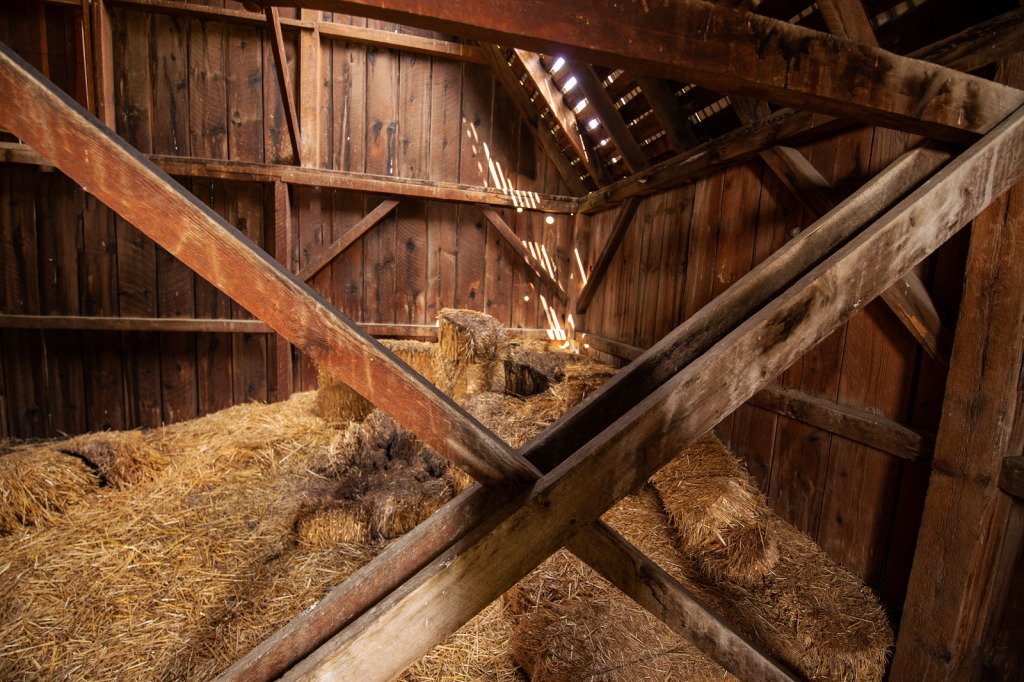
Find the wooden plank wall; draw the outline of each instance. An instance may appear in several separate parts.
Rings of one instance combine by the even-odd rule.
[[[318,160],[323,168],[568,195],[553,166],[520,124],[517,112],[486,66],[325,39],[319,45]],[[172,423],[243,402],[277,396],[275,341],[262,334],[5,330],[0,333],[2,436],[27,437]],[[114,8],[112,18],[116,132],[145,153],[273,163],[294,163],[270,43],[264,30]],[[59,173],[15,165],[0,165],[4,288],[1,313],[199,318],[244,318],[250,315]],[[309,284],[357,322],[433,324],[439,309],[454,306],[484,311],[513,327],[565,329],[565,311],[474,206],[408,199],[319,273]],[[387,197],[297,185],[289,188],[293,272],[303,267]],[[262,247],[274,252],[273,186],[263,184],[179,178],[183,185]],[[41,3],[18,0],[0,10],[0,38],[41,69],[47,55],[56,84],[85,103],[85,91],[72,65],[75,49],[61,42],[63,53],[38,42]],[[571,217],[505,210],[499,212],[564,286],[568,285]],[[80,12],[45,6],[49,33],[81,31]],[[293,391],[316,387],[316,370],[306,357],[293,357]],[[429,36],[436,34],[332,13],[316,13],[314,18]],[[299,36],[285,31],[285,50],[294,88],[298,88]],[[195,3],[240,10],[239,2],[210,0]],[[283,17],[297,18],[296,10],[280,10]]]
[[[618,343],[646,348],[692,315],[798,233],[814,219],[759,159],[645,198],[585,316],[578,323],[583,331]],[[928,474],[927,468],[748,404],[718,425],[717,434],[743,457],[774,511],[817,541],[832,558],[849,568],[883,596],[897,617],[904,599]],[[938,422],[946,372],[929,358],[883,302],[876,300],[776,379],[777,384],[845,405],[871,411],[898,422],[934,432]],[[891,131],[864,129],[823,140],[801,150],[844,195],[861,185],[917,140]],[[919,267],[949,325],[955,320],[963,278],[964,233]],[[584,271],[595,261],[617,215],[614,209],[590,217],[580,261]],[[619,366],[625,361],[592,348],[589,353]]]

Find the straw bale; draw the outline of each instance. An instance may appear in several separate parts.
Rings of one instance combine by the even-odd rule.
[[[318,378],[318,389],[316,395],[316,402],[318,411],[321,417],[332,422],[360,421],[376,408],[373,403],[362,396],[319,364],[317,364]]]
[[[93,468],[80,459],[53,449],[33,447],[21,447],[8,452],[0,451],[0,535],[18,532],[25,526],[50,522],[66,508],[79,502],[99,488],[100,480]]]
[[[381,343],[400,359],[434,385],[439,385],[442,380],[437,355],[437,343],[409,340],[393,340],[383,339]]]
[[[149,445],[147,436],[140,430],[122,432],[108,431],[81,435],[70,439],[60,444],[61,451],[84,459],[96,468],[105,483],[121,489],[153,478],[156,473],[167,465],[168,457]]]
[[[595,391],[619,370],[594,362],[578,362],[573,364],[567,364],[564,369],[564,378],[550,389],[560,409],[563,413]]]
[[[438,314],[438,354],[447,360],[461,364],[478,363],[485,363],[492,360],[505,360],[509,358],[509,335],[507,329],[493,317],[476,311],[444,308]]]
[[[775,534],[771,532],[770,513],[765,499],[739,460],[720,443],[713,432],[709,432],[675,458],[652,477],[651,481],[660,494],[669,517],[678,532],[682,550],[699,558],[704,572],[715,577],[719,574],[737,581],[756,581],[771,571],[779,559],[779,549]]]

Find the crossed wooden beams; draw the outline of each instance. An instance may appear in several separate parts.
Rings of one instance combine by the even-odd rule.
[[[598,516],[641,483],[679,450],[712,426],[927,255],[1023,175],[1024,111],[1016,113],[883,216],[881,211],[920,182],[922,169],[940,166],[949,154],[924,147],[909,153],[672,334],[517,454],[425,381],[401,367],[387,351],[87,113],[40,77],[8,48],[0,44],[0,85],[7,95],[1,123],[140,229],[374,402],[389,404],[396,419],[490,488],[474,486],[360,572],[334,595],[361,593],[364,601],[346,600],[347,616],[321,608],[306,619],[316,621],[330,640],[286,673],[285,679],[318,679],[333,673],[360,680],[389,679],[450,634],[564,543],[678,629],[688,633],[737,674],[787,680],[787,673],[712,616],[613,531],[597,522]],[[256,670],[274,660],[285,666],[309,652],[310,640],[285,640],[293,658],[254,653],[231,670]],[[393,642],[386,660],[377,655],[382,641]]]

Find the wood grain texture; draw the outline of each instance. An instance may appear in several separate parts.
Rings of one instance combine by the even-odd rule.
[[[838,115],[960,143],[971,143],[1024,102],[1024,94],[940,67],[930,66],[874,48],[794,26],[785,22],[693,0],[663,4],[638,14],[630,4],[596,7],[582,0],[534,0],[528,10],[511,0],[489,4],[485,11],[468,0],[427,4],[414,0],[285,0],[287,5],[310,4],[317,8],[361,14],[549,54],[563,54],[575,60],[698,84],[722,92],[735,92],[784,105]]]
[[[309,281],[333,260],[378,223],[401,202],[400,198],[392,196],[387,198],[379,204],[357,223],[345,232],[342,237],[311,256],[296,276],[303,281]]]
[[[630,173],[636,173],[648,168],[650,164],[644,152],[616,107],[602,81],[589,64],[577,62],[569,62],[568,67],[577,80],[577,85],[588,100],[588,109],[598,120],[610,137],[612,142],[619,151]]]
[[[601,283],[640,205],[638,197],[631,197],[621,206],[616,214],[615,222],[607,239],[601,246],[601,250],[593,266],[588,274],[588,279],[578,299],[576,312],[581,314],[586,313],[596,290]]]

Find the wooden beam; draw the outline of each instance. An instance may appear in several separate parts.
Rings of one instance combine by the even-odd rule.
[[[116,126],[114,97],[113,44],[110,8],[108,0],[94,0],[92,7],[93,51],[97,118],[113,131]]]
[[[843,121],[807,112],[784,109],[698,146],[682,154],[654,165],[648,169],[593,192],[581,200],[579,206],[580,212],[593,213],[633,196],[640,196],[682,183],[693,178],[754,157],[761,151],[775,146],[780,143],[798,144],[819,136],[835,133],[852,125],[849,121]]]
[[[731,663],[723,664],[734,676],[742,680],[797,682],[798,678],[712,610],[708,606],[642,553],[606,523],[600,520],[570,538],[566,545],[569,550],[622,590],[631,598],[690,642],[715,642],[721,658],[731,657]]]
[[[527,76],[533,83],[540,98],[548,108],[557,123],[565,133],[571,146],[599,188],[607,183],[607,175],[603,166],[585,140],[579,129],[578,122],[575,115],[565,102],[561,92],[556,87],[548,72],[543,66],[540,55],[528,51],[516,49],[515,53],[525,68]]]
[[[97,114],[97,94],[95,74],[95,59],[92,45],[93,41],[92,26],[92,4],[91,0],[80,0],[79,6],[81,11],[83,51],[82,57],[86,92],[89,105],[88,109],[95,117]]]
[[[598,77],[590,65],[579,62],[569,62],[568,67],[577,81],[577,86],[586,97],[595,117],[602,124],[632,174],[651,167],[647,157],[630,131],[626,121],[622,117],[610,97],[602,81]]]
[[[904,197],[950,156],[924,147],[907,153],[862,187],[837,210],[796,237],[622,371],[605,383],[593,396],[571,410],[522,450],[522,455],[543,471],[549,472],[559,464],[708,349],[872,220],[878,218],[887,206]],[[222,682],[271,680],[327,640],[482,523],[508,499],[475,485],[386,549],[378,557],[232,666],[222,677]]]
[[[584,196],[588,191],[578,172],[560,150],[551,130],[542,120],[535,104],[530,100],[517,77],[513,71],[500,47],[493,44],[481,44],[488,62],[499,82],[509,95],[534,138],[551,161],[571,192],[577,196]]]
[[[301,165],[312,168],[320,168],[320,95],[322,78],[321,73],[321,47],[319,25],[315,18],[319,12],[303,9],[300,13],[300,19],[313,24],[313,30],[301,32],[299,36],[299,57],[298,68],[299,76],[298,99],[299,129],[301,133],[302,161]]]
[[[202,159],[186,157],[147,155],[148,159],[170,175],[182,177],[194,177],[270,183],[279,182],[295,185],[332,188],[361,192],[417,197],[434,200],[470,203],[484,203],[489,205],[565,214],[574,213],[579,205],[574,197],[561,196],[522,191],[507,192],[501,189],[432,181],[320,169],[299,168],[294,166]],[[48,166],[53,164],[25,144],[0,142],[0,162]]]
[[[479,480],[515,488],[528,482],[534,473],[507,446],[463,412],[450,399],[413,372],[314,291],[256,247],[238,231],[114,134],[98,126],[94,118],[47,82],[8,47],[0,43],[0,88],[9,104],[0,111],[0,123],[50,159],[62,171],[208,281],[273,328],[373,403],[386,404],[396,420]]]
[[[576,335],[579,343],[583,344],[585,348],[591,348],[624,359],[628,361],[632,361],[642,356],[647,349],[620,342],[597,335],[586,332],[581,332]]]
[[[332,679],[389,680],[444,639],[611,506],[634,489],[679,451],[748,399],[770,376],[775,376],[858,311],[862,302],[873,298],[940,245],[1024,173],[1024,113],[1017,112],[912,195],[667,382],[532,487],[520,501],[509,504],[436,560],[281,678],[286,681]],[[386,642],[390,648],[387,658],[378,654]]]
[[[999,487],[1006,493],[1024,501],[1024,456],[1004,457],[1001,466],[999,480]]]
[[[914,272],[904,274],[898,283],[882,294],[882,298],[933,359],[944,367],[948,367],[952,336],[943,324],[935,306],[923,283]],[[825,215],[837,205],[832,187],[803,154],[794,148],[780,145],[760,152],[760,156],[801,203],[817,216]],[[732,103],[742,123],[749,124],[768,111],[767,104],[735,96]]]
[[[870,412],[838,404],[795,390],[769,385],[754,395],[748,402],[753,405],[805,423],[898,457],[926,464],[931,461],[934,444],[934,435],[915,430]]]
[[[272,333],[273,329],[261,320],[230,319],[154,318],[75,316],[24,315],[0,315],[0,328],[25,329],[35,329],[131,331]]]
[[[328,264],[387,215],[394,208],[403,200],[399,197],[389,196],[350,229],[341,237],[311,259],[304,268],[297,273],[297,277],[303,281],[308,282]]]
[[[282,99],[289,133],[297,165],[302,166],[301,145],[298,116],[291,86],[291,79],[287,66],[279,13],[277,7],[269,7],[265,10],[270,36],[270,40],[274,57],[279,89]]]
[[[991,603],[990,593],[1012,501],[997,491],[1003,457],[1019,454],[1008,451],[1019,401],[1018,388],[1024,345],[1024,241],[1024,184],[1019,184],[1003,197],[1006,187],[992,188],[993,205],[974,220],[959,319],[957,323],[934,458],[900,630],[891,670],[891,681],[976,679],[980,671],[974,658],[982,645],[982,634]],[[1012,84],[1024,84],[1024,59],[1018,57],[1011,61],[1008,76]],[[1020,165],[1020,151],[999,165]]]
[[[543,263],[531,253],[515,233],[494,209],[484,204],[478,204],[477,207],[492,226],[494,226],[506,241],[527,265],[563,305],[568,305],[568,295],[554,277],[552,273],[548,272]]]
[[[402,33],[397,33],[344,24],[325,22],[318,22],[321,38],[342,40],[374,46],[400,50],[461,61],[482,64],[488,63],[484,50],[476,46],[467,45]]]
[[[272,214],[275,246],[274,253],[276,260],[290,273],[293,269],[290,198],[287,184],[280,182],[273,182]],[[275,354],[275,364],[277,393],[276,400],[280,401],[288,398],[292,393],[294,381],[291,343],[281,334],[276,337]]]
[[[675,151],[681,153],[698,146],[699,142],[691,127],[674,94],[665,81],[638,73],[633,76],[651,107],[654,114],[660,121],[670,143]]]
[[[301,5],[392,21],[547,54],[560,54],[569,59],[700,85],[716,91],[741,94],[785,106],[853,119],[961,144],[971,143],[1024,103],[1024,93],[977,78],[755,14],[741,12],[699,0],[680,0],[652,5],[640,13],[632,3],[593,3],[586,0],[533,0],[527,12],[519,0],[495,0],[482,7],[476,0],[425,1],[419,0],[273,0],[289,6]]]
[[[834,35],[846,38],[852,41],[878,48],[878,43],[860,0],[818,0],[817,5],[830,32]]]
[[[585,313],[613,258],[640,204],[640,198],[635,196],[626,200],[620,208],[612,229],[589,275],[578,300],[576,312],[581,315]]]
[[[194,4],[172,0],[106,0],[109,4],[126,9],[156,14],[162,14],[200,20],[224,23],[273,30],[265,12],[254,12],[243,10],[234,10]],[[280,23],[284,29],[312,29],[310,24],[292,19],[281,19]],[[267,4],[267,10],[272,5]]]
[[[1024,9],[1018,9],[1006,13],[907,55],[909,57],[944,65],[957,71],[969,72],[1008,57],[1016,53],[1024,50]]]

